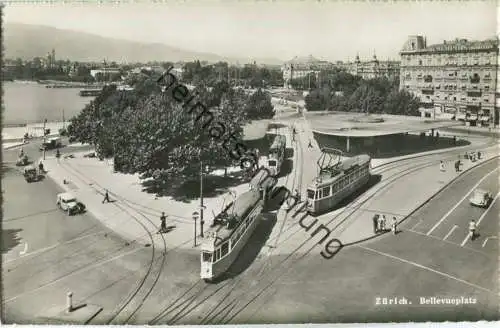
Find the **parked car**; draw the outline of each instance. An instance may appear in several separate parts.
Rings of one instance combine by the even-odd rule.
[[[27,155],[25,153],[24,155],[20,156],[16,162],[16,166],[25,166],[29,164],[29,159]]]
[[[41,175],[37,169],[33,166],[31,165],[29,166],[24,168],[23,177],[24,175],[25,180],[29,183],[40,180],[41,176]]]
[[[481,189],[475,189],[473,193],[471,198],[469,200],[471,205],[481,207],[488,207],[492,198],[490,193],[488,191]]]
[[[60,137],[55,137],[49,139],[41,145],[40,149],[41,151],[46,150],[54,149],[59,148],[62,146],[62,142]]]
[[[56,203],[58,207],[65,211],[70,215],[82,213],[85,211],[85,205],[77,200],[71,193],[62,193],[57,195],[57,201]]]

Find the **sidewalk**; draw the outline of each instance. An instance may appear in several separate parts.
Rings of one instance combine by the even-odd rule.
[[[44,163],[48,175],[65,190],[72,192],[76,198],[86,205],[88,211],[105,225],[127,240],[144,244],[151,243],[148,232],[153,234],[155,246],[164,248],[161,236],[165,238],[167,249],[176,248],[193,249],[194,227],[192,213],[199,210],[199,199],[186,203],[173,200],[169,197],[156,198],[154,194],[143,192],[138,175],[129,175],[118,173],[113,173],[112,161],[100,161],[94,158],[84,158],[82,153],[74,153],[75,158],[65,159],[61,158],[59,164],[55,158],[47,158]],[[219,213],[224,203],[227,205],[232,199],[228,192],[216,197],[204,199],[204,218],[205,222],[204,229],[205,231],[212,222],[214,213]],[[172,227],[171,231],[162,235],[158,234],[161,213],[163,210],[167,216],[167,227]],[[238,195],[247,190],[250,186],[246,183],[229,189]],[[105,188],[108,189],[112,203],[102,203]],[[199,235],[199,223],[198,219],[197,230]],[[63,180],[70,181],[64,185]]]
[[[28,133],[29,135],[33,135],[33,137],[43,137],[43,128],[44,124],[43,123],[30,123],[25,126],[21,127],[3,127],[2,132],[2,143],[12,142],[16,142],[23,139],[25,133]],[[68,127],[69,122],[64,123],[62,122],[47,122],[46,129],[50,129],[51,132],[50,135],[56,135],[59,133],[59,129],[63,128],[64,125]]]

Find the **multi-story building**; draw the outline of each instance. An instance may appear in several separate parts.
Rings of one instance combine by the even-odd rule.
[[[399,63],[400,62],[387,60],[388,61],[379,61],[375,54],[371,61],[361,61],[358,54],[353,62],[347,63],[343,65],[346,71],[351,74],[356,76],[360,76],[364,79],[371,79],[375,78],[384,77],[391,78],[399,75],[400,66]]]
[[[331,63],[326,61],[322,61],[315,58],[311,55],[305,57],[295,57],[291,60],[287,62],[282,66],[284,85],[285,88],[290,88],[292,80],[308,76],[310,73],[314,73],[318,77],[319,72],[333,69],[335,65]]]
[[[498,109],[495,105],[495,92],[497,87],[498,47],[498,39],[479,41],[469,41],[465,39],[458,39],[428,46],[426,40],[423,36],[410,36],[400,52],[401,58],[400,89],[408,90],[420,99],[422,115],[448,117],[466,121],[472,124],[481,123],[485,124],[498,120]]]

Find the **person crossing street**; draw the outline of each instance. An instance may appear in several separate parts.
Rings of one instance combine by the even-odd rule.
[[[477,235],[477,225],[474,219],[469,222],[469,232],[470,240],[473,241],[474,241]]]
[[[397,220],[395,216],[393,216],[392,221],[391,228],[393,235],[396,235],[397,233]]]
[[[106,188],[104,198],[102,202],[103,203],[107,202],[108,203],[110,202],[108,190]]]
[[[166,219],[165,212],[162,212],[162,214],[160,218],[161,222],[161,224],[160,229],[158,233],[166,233],[167,228],[166,225]]]

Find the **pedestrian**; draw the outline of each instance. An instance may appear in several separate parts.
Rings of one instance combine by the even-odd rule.
[[[297,190],[299,189],[295,189],[295,198],[298,204],[299,203],[300,203],[301,200],[299,191]]]
[[[455,135],[453,138],[453,142],[455,146],[457,143],[457,139]]]
[[[391,229],[393,233],[393,235],[396,235],[397,233],[397,220],[395,216],[393,216],[392,220]]]
[[[373,223],[373,227],[375,235],[377,232],[378,234],[378,223],[379,215],[377,214],[375,214],[372,219]]]
[[[44,166],[42,160],[40,160],[38,166],[40,172],[43,173],[44,171]]]
[[[106,188],[104,198],[102,202],[103,203],[107,202],[108,203],[110,202],[108,190]]]
[[[159,232],[160,233],[165,233],[166,231],[166,217],[164,212],[162,212],[162,214],[160,218],[161,222],[161,226]]]
[[[471,241],[473,241],[476,237],[476,233],[477,225],[474,219],[469,222],[469,233]]]
[[[308,147],[309,149],[313,148],[311,140],[309,139]]]
[[[478,151],[477,154],[477,159],[480,160],[481,159],[481,155],[482,155],[480,151]]]
[[[380,217],[379,215],[378,222],[378,231],[380,232],[384,232],[385,228],[385,215],[381,215]]]
[[[444,162],[442,160],[440,161],[440,165],[439,168],[440,166],[440,171],[443,172],[445,172]]]
[[[55,155],[59,163],[60,159],[60,155],[61,157],[60,151],[58,148],[56,151],[56,155]]]
[[[455,169],[457,173],[460,171],[460,160],[457,160],[455,163]]]

